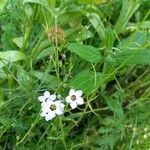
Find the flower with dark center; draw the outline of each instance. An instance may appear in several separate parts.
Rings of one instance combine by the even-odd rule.
[[[53,104],[51,106],[50,104],[50,108],[52,111],[56,110],[56,106],[57,105]]]
[[[46,121],[47,121],[51,120],[57,116],[58,115],[60,115],[64,113],[64,109],[65,105],[59,100],[55,100],[57,101],[47,101],[46,103],[42,103],[41,107],[42,105],[41,112],[42,110],[41,115],[43,118],[44,116]]]
[[[76,91],[73,89],[72,88],[69,92],[69,94],[66,98],[66,102],[69,103],[71,108],[74,109],[78,106],[76,105],[80,105],[84,104],[84,101],[82,97],[82,91],[80,90],[76,90]]]
[[[72,101],[75,101],[76,100],[76,96],[74,95],[72,95],[71,98]]]
[[[43,103],[45,103],[49,101],[54,101],[56,99],[56,95],[55,94],[49,95],[51,94],[47,91],[45,91],[43,96],[39,96],[38,98],[40,102],[41,101]]]

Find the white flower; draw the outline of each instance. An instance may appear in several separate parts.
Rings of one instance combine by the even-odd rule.
[[[55,94],[51,95],[50,94],[48,91],[45,91],[43,96],[39,96],[38,99],[40,101],[43,103],[46,103],[48,101],[54,101],[56,99],[56,95]]]
[[[82,97],[81,98],[82,94],[82,91],[80,90],[75,91],[74,89],[70,89],[69,96],[66,97],[66,102],[69,103],[71,108],[74,109],[78,106],[76,105],[80,105],[84,104],[84,101]]]
[[[42,109],[41,116],[46,118],[44,119],[47,121],[51,120],[55,117],[57,116],[55,115],[59,115],[64,114],[64,108],[65,106],[61,101],[57,100],[55,101],[48,101],[44,103],[42,103],[42,106],[41,111]]]

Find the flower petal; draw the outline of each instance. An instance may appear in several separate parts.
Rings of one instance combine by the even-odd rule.
[[[76,99],[76,103],[79,105],[83,105],[84,103],[84,101],[82,97],[80,97]]]
[[[76,93],[74,89],[70,89],[69,94],[69,96],[75,95]]]
[[[81,97],[83,93],[82,90],[77,90],[76,92],[76,96],[79,97]]]
[[[45,97],[44,96],[40,96],[39,95],[38,100],[42,102],[45,101]]]
[[[42,111],[40,115],[43,117],[47,114],[46,113]]]
[[[71,108],[74,109],[77,107],[77,103],[74,101],[73,100],[70,104]]]
[[[62,108],[61,107],[57,107],[57,109],[55,111],[56,114],[59,115],[64,114],[64,112]]]
[[[72,101],[70,96],[67,96],[66,98],[66,102],[69,103],[73,102]]]
[[[55,112],[52,111],[50,112],[47,114],[46,113],[45,120],[47,121],[51,120],[56,116]]]
[[[42,106],[41,111],[45,112],[49,112],[50,110],[49,106],[44,106],[46,107],[43,107]]]
[[[55,110],[56,114],[59,114],[57,115],[62,114],[64,113],[64,109],[65,105],[59,100],[55,101],[55,104],[57,109]]]
[[[41,107],[48,107],[53,104],[53,101],[49,100],[51,101],[46,101],[45,103],[45,101],[41,103]]]
[[[44,93],[44,97],[46,98],[50,98],[50,92],[46,91]]]
[[[61,108],[65,109],[64,108],[65,106],[62,102],[61,104]]]
[[[54,94],[52,95],[50,95],[50,99],[53,100],[57,99],[56,98],[56,95]]]

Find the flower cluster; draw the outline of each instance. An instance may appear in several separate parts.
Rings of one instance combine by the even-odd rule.
[[[46,118],[44,119],[47,121],[51,120],[58,115],[60,115],[64,114],[64,110],[65,106],[62,101],[63,100],[58,100],[55,94],[52,94],[52,95],[47,91],[45,91],[43,96],[39,96],[38,99],[40,102],[41,100],[41,116]],[[69,91],[69,95],[66,97],[65,101],[70,105],[71,109],[75,109],[78,105],[80,105],[84,104],[84,99],[82,97],[82,91],[80,90],[74,91],[76,90],[72,89]]]

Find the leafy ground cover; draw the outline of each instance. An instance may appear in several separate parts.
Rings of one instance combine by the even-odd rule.
[[[150,150],[150,45],[150,0],[1,0],[0,3],[0,104],[0,149],[5,150],[44,150],[131,150]],[[41,96],[46,90],[53,94],[52,100],[56,96],[65,106],[61,105],[62,110],[57,113],[61,114],[48,121],[40,115],[46,110],[43,101],[41,109],[41,101],[46,98]],[[47,109],[56,110],[56,104],[60,105],[56,101]],[[70,89],[76,89],[78,93],[68,96]],[[73,103],[76,99],[80,99],[77,107]],[[72,101],[69,102],[69,97]]]

